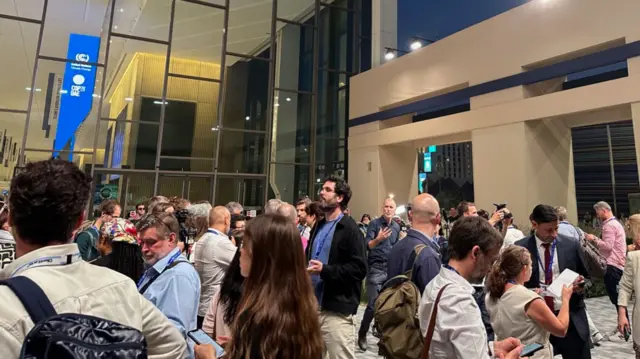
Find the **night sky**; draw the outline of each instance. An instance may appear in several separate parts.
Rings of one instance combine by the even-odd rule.
[[[531,0],[398,0],[398,49],[409,50],[412,35],[434,40],[438,40],[510,9],[526,3]]]

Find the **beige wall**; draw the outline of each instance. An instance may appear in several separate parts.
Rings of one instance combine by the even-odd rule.
[[[640,58],[629,59],[629,77],[560,92],[564,77],[528,86],[520,86],[472,98],[470,111],[415,123],[411,122],[411,115],[349,128],[349,179],[355,194],[351,206],[356,217],[363,212],[378,212],[382,200],[389,192],[409,199],[417,192],[416,148],[472,140],[473,147],[475,200],[481,208],[491,209],[493,202],[508,202],[516,217],[516,223],[525,224],[532,208],[539,203],[567,206],[571,219],[576,220],[575,185],[571,144],[571,127],[607,122],[633,119],[637,142],[640,136]],[[611,2],[596,0],[570,0],[546,1],[535,0],[455,34],[427,47],[351,78],[350,119],[517,73],[611,47],[640,40],[640,3],[636,0],[618,0]],[[388,159],[406,156],[406,160],[386,162],[381,159],[385,151]],[[365,163],[372,161],[372,170],[364,173]],[[637,154],[640,159],[640,144],[636,143]]]

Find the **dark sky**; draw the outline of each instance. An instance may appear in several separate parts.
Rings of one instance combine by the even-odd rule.
[[[408,50],[412,36],[417,36],[429,39],[438,40],[522,4],[531,0],[398,0],[398,49]]]

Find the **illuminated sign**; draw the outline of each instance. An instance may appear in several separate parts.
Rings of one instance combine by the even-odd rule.
[[[100,37],[78,34],[70,34],[67,55],[67,59],[82,62],[80,63],[66,63],[62,86],[56,133],[54,143],[54,155],[58,156],[58,152],[68,146],[73,152],[74,137],[76,132],[82,123],[87,117],[92,109],[96,76],[96,67],[85,63],[90,62],[97,63],[100,49]]]
[[[429,151],[428,153],[424,153],[423,156],[424,163],[423,168],[424,172],[431,173],[432,171],[432,167],[431,154]]]

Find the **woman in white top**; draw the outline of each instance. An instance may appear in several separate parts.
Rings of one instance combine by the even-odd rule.
[[[618,323],[619,331],[624,334],[624,329],[629,330],[629,322],[626,313],[628,304],[631,299],[633,291],[637,292],[633,313],[633,322],[636,323],[633,328],[632,334],[634,349],[636,353],[636,359],[640,359],[640,325],[636,324],[640,322],[640,301],[637,299],[640,292],[640,249],[628,252],[622,278],[619,283],[618,310]],[[629,218],[627,224],[630,234],[633,239],[635,248],[640,247],[640,214],[635,214]]]
[[[518,246],[509,246],[503,250],[499,258],[495,263],[486,279],[487,294],[486,305],[497,340],[510,337],[518,338],[525,345],[536,343],[542,344],[544,348],[533,355],[531,359],[553,359],[553,351],[549,341],[550,334],[559,337],[565,337],[569,324],[569,301],[573,291],[572,287],[564,287],[562,294],[562,305],[557,318],[540,295],[535,292],[524,287],[524,283],[530,279],[532,272],[532,262],[530,253],[526,248]]]

